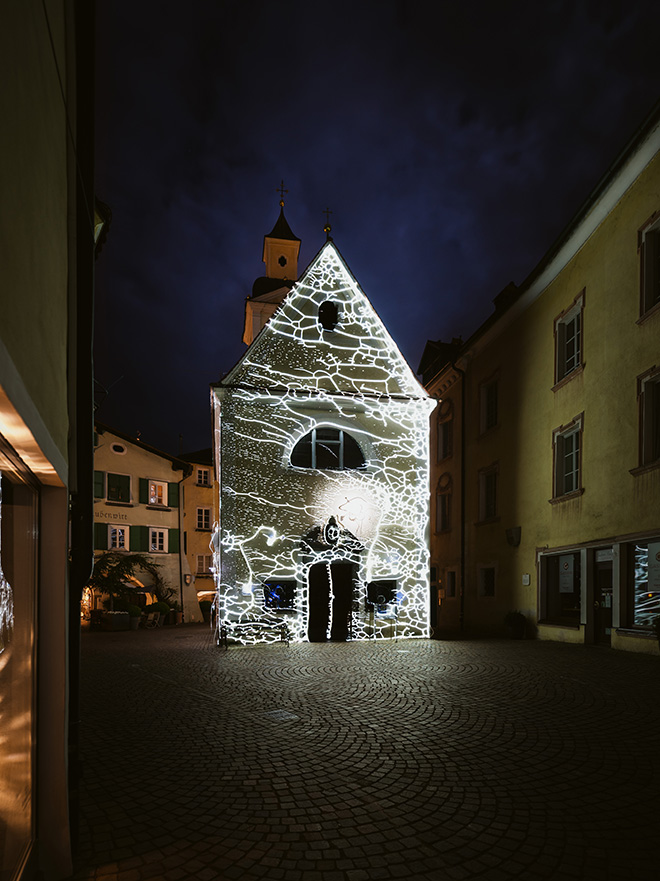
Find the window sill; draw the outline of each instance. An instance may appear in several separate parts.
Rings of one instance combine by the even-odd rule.
[[[492,524],[499,523],[501,519],[500,516],[496,516],[487,518],[480,520],[475,523],[475,526],[479,526]]]
[[[637,638],[657,640],[655,633],[651,630],[623,627],[619,628],[615,628],[615,632],[624,636]]]
[[[550,389],[553,393],[566,385],[573,379],[579,375],[583,373],[585,364],[581,363],[579,366],[566,375],[556,382],[554,386]]]
[[[172,510],[172,508],[163,505],[159,505],[147,504],[146,507],[149,510],[157,510],[161,511],[168,512]]]
[[[574,491],[548,500],[549,503],[553,505],[561,504],[563,502],[572,500],[578,498],[584,494],[584,487]]]
[[[213,578],[212,573],[204,572],[198,572],[194,574],[196,578]]]
[[[554,627],[571,630],[578,631],[581,629],[581,625],[572,623],[564,622],[560,622],[548,620],[539,620],[538,623],[539,626]]]
[[[641,325],[645,323],[648,320],[660,314],[660,301],[651,307],[646,311],[637,319],[636,324]]]
[[[210,527],[206,528],[202,528],[196,527],[194,532],[201,533],[208,533],[212,532],[212,528]]]
[[[105,504],[109,506],[122,507],[134,507],[133,503],[127,502],[105,500]],[[103,501],[101,498],[99,501]]]
[[[660,468],[660,460],[657,460],[652,463],[641,465],[636,468],[630,470],[629,473],[633,476],[638,476],[647,473],[651,472]]]

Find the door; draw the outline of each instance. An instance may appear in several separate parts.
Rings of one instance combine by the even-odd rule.
[[[613,586],[612,570],[613,565],[611,560],[595,563],[594,593],[594,637],[596,644],[611,645],[612,612]]]
[[[324,642],[329,638],[334,641],[346,641],[349,634],[349,625],[353,599],[353,564],[341,562],[331,563],[324,562],[311,565],[308,574],[308,638],[310,642]]]

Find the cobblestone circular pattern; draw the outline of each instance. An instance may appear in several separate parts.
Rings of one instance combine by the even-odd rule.
[[[416,641],[217,648],[208,628],[184,627],[133,633],[90,633],[83,636],[82,741],[84,767],[79,864],[75,878],[135,881],[142,879],[280,879],[284,881],[332,881],[506,879],[605,879],[649,881],[658,877],[657,837],[659,825],[660,659],[596,648],[527,641]]]

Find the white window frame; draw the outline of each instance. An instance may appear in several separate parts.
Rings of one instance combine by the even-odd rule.
[[[494,462],[493,464],[480,470],[478,474],[479,502],[479,522],[487,522],[492,521],[498,518],[498,498],[499,464]]]
[[[196,480],[198,486],[211,487],[210,472],[210,468],[197,468],[197,482]]]
[[[196,569],[195,574],[198,576],[212,576],[211,568],[213,564],[213,554],[196,554]]]
[[[156,527],[149,527],[149,553],[168,553],[168,531],[166,528]]]
[[[652,310],[660,309],[660,223],[659,212],[655,212],[642,228],[638,232],[638,250],[640,257],[640,318],[644,318]]]
[[[211,508],[207,506],[200,506],[196,508],[196,529],[200,531],[211,531]]]
[[[581,293],[577,296],[569,308],[556,317],[554,324],[555,348],[555,386],[576,375],[584,366],[584,317],[585,288]]]
[[[553,501],[561,500],[569,497],[573,497],[583,492],[582,481],[583,436],[583,422],[584,414],[580,414],[569,423],[554,430],[553,435]]]
[[[128,527],[109,524],[108,527],[108,541],[107,543],[108,549],[115,550],[129,550],[129,531]]]
[[[152,506],[163,507],[168,507],[168,483],[165,481],[150,479],[148,481],[148,504]],[[162,490],[162,501],[159,500],[159,489]]]

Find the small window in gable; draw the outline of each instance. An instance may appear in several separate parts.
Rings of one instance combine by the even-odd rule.
[[[291,464],[297,467],[330,470],[356,469],[365,465],[365,460],[359,445],[353,437],[342,429],[327,427],[317,427],[298,441],[291,454]]]
[[[319,306],[318,318],[319,322],[324,329],[330,331],[334,330],[338,323],[338,307],[336,303],[330,300],[326,300]]]

